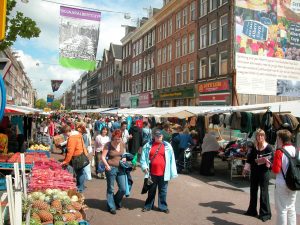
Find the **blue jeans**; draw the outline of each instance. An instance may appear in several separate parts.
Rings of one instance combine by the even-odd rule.
[[[78,192],[82,193],[83,192],[85,188],[84,185],[86,178],[84,171],[84,169],[80,169],[82,170],[74,170],[76,176],[76,180],[77,188]]]
[[[148,192],[148,196],[146,200],[144,208],[149,209],[153,209],[155,198],[156,192],[157,186],[158,188],[158,206],[159,210],[163,211],[169,208],[168,207],[166,200],[167,194],[168,181],[164,181],[164,176],[157,176],[151,175],[151,176],[153,183],[150,188]]]
[[[118,168],[116,167],[111,166],[111,169],[112,170],[104,172],[106,173],[107,185],[107,205],[109,210],[116,210],[116,208],[120,208],[121,206],[121,202],[126,192],[126,176],[124,172],[120,172]],[[114,186],[115,180],[117,181],[118,189],[117,193],[115,195],[114,192]]]

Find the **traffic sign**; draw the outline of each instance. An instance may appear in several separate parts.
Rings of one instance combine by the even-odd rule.
[[[7,4],[7,0],[1,0],[0,3],[0,41],[4,39],[5,38],[6,24],[6,14]]]

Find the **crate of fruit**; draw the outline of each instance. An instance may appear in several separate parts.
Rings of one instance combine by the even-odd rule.
[[[1,162],[0,165],[0,169],[13,169],[14,167],[14,163],[5,163]],[[33,164],[25,164],[25,169],[27,170],[31,170],[33,166]],[[21,167],[21,165],[19,162],[19,167]]]
[[[40,153],[45,154],[49,159],[51,154],[50,151],[44,150],[34,150],[28,149],[27,148],[26,153]]]

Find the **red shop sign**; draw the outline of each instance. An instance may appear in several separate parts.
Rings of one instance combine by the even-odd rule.
[[[139,95],[139,107],[143,107],[148,106],[152,104],[152,100],[151,93],[147,92],[149,93],[143,93]]]
[[[199,92],[202,93],[207,93],[221,91],[225,91],[229,90],[229,80],[218,80],[220,81],[215,81],[204,83],[199,84],[198,89]]]

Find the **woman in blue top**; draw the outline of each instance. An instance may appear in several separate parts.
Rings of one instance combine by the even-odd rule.
[[[152,132],[149,126],[149,123],[146,121],[144,121],[143,124],[142,135],[143,141],[143,145],[144,145],[152,140]]]

